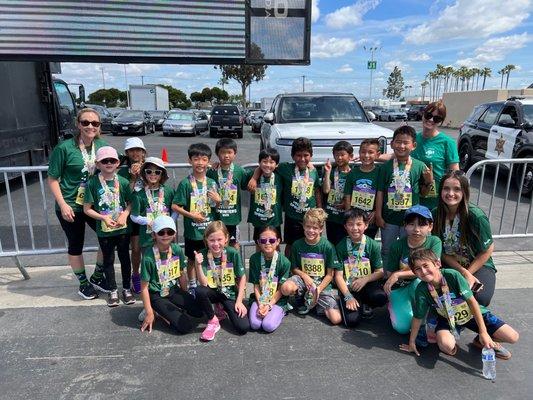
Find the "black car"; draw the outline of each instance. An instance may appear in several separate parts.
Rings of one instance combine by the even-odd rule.
[[[149,113],[145,111],[131,110],[124,111],[115,118],[112,123],[112,132],[113,136],[121,134],[125,134],[144,135],[155,132],[155,124]]]
[[[169,111],[149,111],[149,113],[152,118],[155,125],[155,130],[161,131],[163,128],[163,123],[167,116],[168,112]]]
[[[483,159],[528,158],[533,158],[533,98],[517,98],[513,97],[505,101],[490,102],[476,106],[471,114],[460,128],[458,142],[460,162],[460,168],[466,172],[475,162]],[[533,189],[533,164],[527,164],[521,193],[529,195]],[[515,182],[518,186],[522,180],[523,166],[518,164],[513,173]]]
[[[227,105],[213,107],[211,114],[211,119],[209,129],[209,137],[215,137],[222,133],[236,133],[238,138],[243,138],[243,118],[241,115],[237,106]]]
[[[106,107],[100,105],[92,104],[87,104],[86,102],[85,107],[91,108],[97,111],[100,117],[101,125],[101,131],[107,133],[112,131],[112,126],[113,116]]]
[[[417,121],[422,120],[422,116],[423,112],[427,105],[412,105],[407,112],[407,120],[413,120]]]
[[[252,132],[255,133],[260,133],[261,131],[261,126],[263,122],[263,117],[265,113],[265,111],[254,112],[253,117],[251,123]]]

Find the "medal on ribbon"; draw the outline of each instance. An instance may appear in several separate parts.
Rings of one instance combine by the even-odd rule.
[[[271,300],[275,292],[275,287],[271,292],[272,285],[275,277],[274,276],[278,258],[279,254],[278,251],[275,251],[267,274],[266,269],[266,261],[263,254],[261,254],[261,278],[260,282],[261,292],[259,300],[259,304],[268,304]],[[277,287],[277,278],[275,283]]]
[[[153,250],[156,267],[159,280],[161,286],[160,295],[162,297],[168,296],[172,282],[170,278],[170,264],[172,256],[172,249],[170,246],[167,253],[166,263],[162,262],[159,250],[156,245],[151,249]]]

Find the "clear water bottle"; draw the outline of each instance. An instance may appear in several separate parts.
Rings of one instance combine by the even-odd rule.
[[[483,375],[485,379],[495,380],[496,376],[496,360],[495,353],[493,349],[484,347],[482,351]]]
[[[427,339],[428,343],[437,343],[436,328],[437,322],[437,318],[433,317],[428,317],[426,321],[426,327]]]

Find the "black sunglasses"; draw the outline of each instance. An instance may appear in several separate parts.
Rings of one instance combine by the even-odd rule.
[[[430,121],[428,120],[433,120],[434,123],[440,123],[444,121],[444,118],[438,115],[434,115],[430,112],[426,112],[424,115],[425,120]]]
[[[157,232],[158,237],[159,236],[173,236],[175,233],[175,231],[171,229],[163,229]]]
[[[274,244],[279,239],[275,238],[259,238],[258,241],[261,244],[268,244],[266,243]]]
[[[92,125],[94,127],[100,127],[101,123],[102,122],[97,121],[81,120],[80,123],[82,126],[86,127],[90,125]]]
[[[149,169],[145,169],[145,174],[150,175],[156,174],[154,175],[159,176],[162,174],[162,170],[155,169],[157,170]]]
[[[101,159],[100,163],[105,165],[109,164],[113,164],[118,162],[119,161],[113,158],[107,158],[102,160]]]

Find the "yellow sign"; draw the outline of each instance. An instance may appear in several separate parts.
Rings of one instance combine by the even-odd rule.
[[[372,211],[374,204],[375,198],[375,194],[356,190],[353,190],[352,195],[351,203],[351,207],[355,208],[359,208],[365,211]]]
[[[325,274],[325,267],[323,258],[317,258],[305,257],[301,256],[301,264],[303,272],[304,272],[311,277],[323,277]]]
[[[344,261],[344,269],[346,280],[350,280],[350,278],[359,278],[369,276],[371,275],[371,268],[369,259],[363,258],[357,267],[358,267],[358,272],[356,276],[354,277],[351,276],[352,267],[348,261]]]

